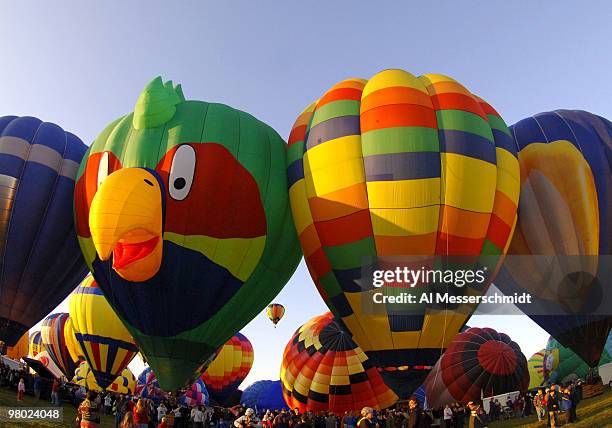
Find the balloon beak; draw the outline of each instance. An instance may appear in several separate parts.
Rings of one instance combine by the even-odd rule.
[[[103,261],[109,260],[113,255],[113,268],[120,277],[131,282],[140,282],[148,280],[157,273],[161,265],[163,249],[162,226],[163,209],[162,204],[162,190],[158,181],[153,174],[143,168],[124,168],[109,175],[101,184],[92,201],[90,210],[89,223],[93,242],[99,258]]]

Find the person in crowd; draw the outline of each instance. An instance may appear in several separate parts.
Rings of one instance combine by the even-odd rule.
[[[244,415],[238,418],[234,422],[234,427],[239,428],[247,428],[256,426],[258,422],[257,418],[253,409],[251,408],[247,408]]]
[[[104,405],[105,415],[109,415],[111,414],[113,399],[112,401],[112,397],[110,393],[107,393],[104,398]]]
[[[40,398],[41,390],[41,380],[40,376],[36,375],[35,374],[33,381],[33,383],[34,395],[37,402]]]
[[[487,418],[485,413],[478,402],[470,401],[467,405],[470,411],[470,415],[468,425],[469,428],[483,428],[487,426]]]
[[[162,424],[161,423],[162,419],[164,418],[168,410],[166,407],[164,402],[163,403],[163,400],[157,408],[158,423]]]
[[[52,384],[51,391],[51,402],[52,406],[58,406],[60,405],[59,398],[59,381],[56,379],[54,379]]]
[[[168,425],[168,420],[165,416],[163,417],[162,417],[159,424],[157,428],[170,428],[170,425]]]
[[[194,406],[194,407],[191,414],[191,418],[193,423],[193,427],[196,428],[204,428],[205,413],[203,411],[201,406]]]
[[[554,428],[558,426],[557,413],[559,409],[559,395],[556,390],[556,385],[551,385],[548,393],[546,397],[546,403],[548,415],[548,426]]]
[[[313,428],[311,423],[309,419],[307,414],[302,414],[300,418],[300,422],[293,428]]]
[[[276,428],[289,428],[289,424],[290,418],[288,414],[287,413],[286,409],[282,409],[280,413],[274,418],[273,423],[273,427]]]
[[[570,398],[572,406],[570,412],[570,422],[573,423],[578,421],[576,409],[580,401],[580,395],[578,389],[580,388],[576,385],[571,385],[569,386],[570,390]]]
[[[87,392],[86,397],[78,408],[76,421],[79,427],[84,428],[98,428],[100,423],[100,407],[96,399],[98,395],[97,392],[91,390]]]
[[[147,428],[150,420],[149,410],[147,401],[143,398],[140,398],[137,403],[135,407],[133,408],[132,413],[134,423],[136,428]]]
[[[376,428],[376,425],[374,421],[374,412],[373,408],[369,407],[364,407],[361,411],[362,416],[357,425],[358,428]]]
[[[20,378],[20,380],[17,387],[17,401],[23,401],[25,392],[25,382],[23,378]]]
[[[120,425],[120,428],[135,428],[136,424],[134,423],[133,414],[132,412],[126,412]]]
[[[446,403],[446,405],[443,412],[443,425],[441,425],[445,428],[451,428],[452,424],[452,420],[454,415],[453,411],[450,405]]]
[[[562,424],[566,424],[571,422],[571,409],[572,407],[571,396],[569,388],[565,388],[560,390],[559,397],[559,408],[562,414],[561,416]]]
[[[325,417],[325,428],[337,428],[337,420],[335,416],[332,412],[329,412],[327,415],[326,419]]]
[[[183,419],[183,414],[181,411],[181,406],[177,406],[174,410],[173,412],[174,416],[174,426],[177,428],[184,428],[186,423],[184,417]]]
[[[465,419],[465,409],[463,405],[459,403],[455,403],[453,407],[455,426],[457,428],[463,428]]]
[[[421,408],[419,402],[415,396],[410,396],[408,404],[408,412],[406,418],[406,428],[426,428],[430,427],[432,421],[428,414]]]
[[[542,421],[545,413],[544,406],[544,397],[543,390],[539,389],[537,393],[534,395],[533,400],[533,405],[535,409],[537,417],[538,417],[538,421]]]

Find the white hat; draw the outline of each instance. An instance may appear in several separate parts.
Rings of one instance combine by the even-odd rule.
[[[245,412],[245,415],[250,416],[254,414],[254,410],[252,408],[248,408]]]

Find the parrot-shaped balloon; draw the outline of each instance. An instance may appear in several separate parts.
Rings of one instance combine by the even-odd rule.
[[[75,210],[78,238],[86,260],[99,286],[136,341],[165,390],[172,391],[191,384],[202,372],[218,348],[259,313],[278,294],[297,266],[300,254],[289,205],[285,171],[286,143],[272,128],[248,114],[225,105],[185,99],[180,87],[158,77],[148,84],[138,98],[134,112],[117,119],[105,128],[92,144],[79,169],[75,193]]]

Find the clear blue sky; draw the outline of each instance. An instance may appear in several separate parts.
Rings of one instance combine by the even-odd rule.
[[[182,83],[186,97],[226,103],[254,114],[286,137],[298,113],[337,81],[350,77],[368,77],[385,68],[403,68],[417,75],[430,72],[451,75],[493,105],[510,124],[532,113],[558,108],[580,108],[611,118],[612,5],[609,1],[451,2],[400,2],[190,1],[28,2],[3,2],[0,30],[0,114],[32,115],[57,123],[89,143],[107,123],[132,109],[142,87],[156,75]],[[247,383],[257,379],[276,378],[283,348],[297,325],[326,310],[302,264],[277,301],[287,306],[287,315],[275,331],[262,315],[243,330],[255,346],[256,363]],[[547,335],[525,317],[503,317],[473,320],[470,325],[487,325],[505,331],[518,342],[527,356],[543,347]]]

